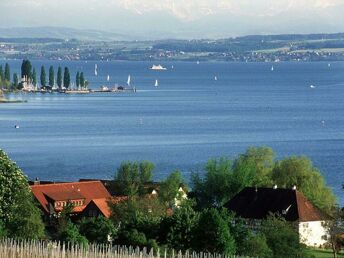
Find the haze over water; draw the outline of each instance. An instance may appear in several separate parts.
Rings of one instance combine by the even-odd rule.
[[[69,66],[73,80],[77,70],[83,71],[92,88],[97,88],[101,85],[125,84],[128,74],[138,89],[137,93],[115,94],[111,93],[80,95],[48,94],[24,94],[10,95],[10,98],[27,99],[28,103],[0,105],[0,145],[31,179],[38,177],[43,180],[77,180],[81,178],[111,178],[122,160],[149,160],[156,164],[155,179],[161,179],[175,169],[180,169],[188,180],[191,171],[201,170],[208,158],[224,156],[234,157],[250,146],[271,146],[280,158],[291,155],[308,155],[321,171],[338,196],[341,191],[344,163],[344,63],[337,62],[328,67],[327,63],[210,63],[162,62],[168,71],[150,71],[151,62],[94,62],[32,61],[38,72],[43,63],[47,72],[50,64],[54,64],[56,73],[58,65]],[[12,71],[19,72],[21,61],[10,61]],[[98,63],[98,77],[94,76],[94,64]],[[159,89],[154,87],[155,78],[159,80]],[[16,124],[20,125],[20,129],[13,129]],[[105,82],[109,73],[110,83]]]

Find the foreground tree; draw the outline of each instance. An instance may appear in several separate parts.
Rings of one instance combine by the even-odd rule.
[[[236,250],[235,241],[233,236],[231,235],[229,227],[226,220],[222,217],[218,210],[211,208],[212,209],[207,209],[201,212],[198,224],[193,234],[194,242],[193,247],[198,251],[231,255],[235,254]]]
[[[144,188],[144,184],[151,181],[152,176],[152,172],[155,167],[153,163],[146,161],[140,162],[122,162],[115,175],[115,180],[119,183],[119,187],[121,190],[122,194],[129,196],[130,198],[136,195],[142,195],[145,193]]]
[[[180,195],[179,188],[183,185],[184,185],[182,176],[180,172],[181,171],[174,171],[168,176],[166,180],[162,181],[160,185],[159,196],[160,200],[168,206],[171,207],[174,205],[176,199],[181,201],[182,197],[178,195]]]
[[[274,162],[275,154],[271,148],[265,147],[249,147],[244,154],[240,154],[234,162],[233,170],[233,174],[231,182],[232,193],[235,194],[242,190],[244,187],[253,186],[271,186],[271,173],[274,166]]]
[[[166,245],[170,248],[184,251],[193,248],[193,242],[194,232],[198,224],[199,218],[199,213],[195,212],[190,202],[184,202],[181,207],[175,210],[172,216],[168,216],[162,219],[160,226],[159,239],[161,243]]]
[[[266,242],[273,253],[273,257],[300,257],[304,254],[305,248],[299,241],[299,236],[297,230],[293,226],[293,225],[289,223],[282,218],[275,216],[271,216],[262,222],[261,226],[260,233],[264,235],[266,239]]]
[[[11,237],[22,238],[27,238],[38,239],[44,237],[44,226],[41,220],[40,211],[35,205],[32,194],[29,189],[26,177],[24,175],[14,162],[12,162],[6,154],[0,149],[0,222],[6,230],[6,234]]]
[[[328,213],[331,213],[333,207],[335,207],[336,199],[333,193],[330,188],[326,185],[323,177],[318,169],[314,167],[312,163],[308,158],[304,157],[291,157],[277,162],[274,167],[272,175],[272,179],[279,187],[290,188],[294,186],[306,196],[314,205]]]
[[[229,200],[232,194],[231,184],[232,170],[232,161],[229,159],[223,157],[219,159],[213,159],[209,160],[206,166],[205,170],[205,174],[203,178],[198,174],[192,174],[192,188],[199,208],[216,207],[220,207]]]
[[[98,243],[105,244],[109,243],[109,239],[114,239],[116,236],[117,232],[114,226],[111,221],[102,216],[95,218],[89,218],[81,220],[79,224],[79,230],[82,235],[86,237],[89,242],[94,243]]]

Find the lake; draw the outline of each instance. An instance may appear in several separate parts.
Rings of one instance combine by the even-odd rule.
[[[54,65],[56,73],[58,65],[69,67],[74,81],[76,71],[83,71],[92,88],[98,88],[103,85],[125,84],[129,74],[138,91],[134,93],[99,93],[83,95],[45,94],[10,94],[9,99],[26,99],[27,103],[0,105],[0,145],[31,179],[38,177],[43,180],[76,180],[80,178],[111,178],[122,160],[149,160],[156,164],[155,179],[163,179],[170,171],[180,169],[188,180],[191,171],[201,171],[208,158],[224,156],[234,157],[250,146],[271,146],[280,158],[292,155],[306,155],[313,160],[337,195],[342,195],[341,185],[344,181],[344,62],[332,62],[330,68],[327,63],[226,63],[210,62],[197,64],[193,62],[162,62],[168,71],[153,71],[148,69],[153,63],[147,62],[33,61],[39,78],[40,65],[45,65],[47,74],[50,64]],[[9,61],[12,71],[19,72],[21,61]],[[98,64],[98,76],[94,75],[94,65]],[[155,88],[154,83],[157,78],[160,86]],[[20,125],[20,129],[13,129],[16,124]],[[110,74],[110,82],[105,81]]]

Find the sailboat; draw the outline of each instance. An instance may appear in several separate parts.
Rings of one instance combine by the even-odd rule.
[[[108,74],[107,76],[107,80],[109,83],[110,79],[110,76]]]
[[[271,71],[274,71],[274,66],[272,66],[271,69]]]
[[[218,78],[217,77],[216,75],[214,78],[214,79],[216,82]]]
[[[127,85],[130,86],[131,80],[131,76],[129,75],[128,74]]]
[[[159,86],[157,78],[155,81],[155,85],[153,86],[158,87]]]
[[[94,73],[96,77],[98,74],[97,67],[98,69],[97,64],[95,64],[95,66]]]

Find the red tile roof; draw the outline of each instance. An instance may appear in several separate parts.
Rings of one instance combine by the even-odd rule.
[[[51,199],[55,201],[75,200],[85,199],[83,195],[76,189],[69,189],[62,192],[61,191],[55,192],[53,192],[43,193]]]
[[[47,197],[56,200],[62,201],[64,200],[60,198],[65,198],[64,201],[79,199],[85,198],[84,205],[79,207],[75,207],[73,211],[76,212],[80,212],[89,204],[92,199],[107,198],[111,197],[109,193],[104,186],[100,181],[90,181],[88,182],[79,182],[63,183],[40,185],[34,185],[30,186],[34,196],[38,201],[46,212],[49,212],[48,202]]]
[[[111,202],[113,204],[119,203],[119,202],[127,199],[127,197],[125,196],[119,196],[110,198],[104,198],[92,199],[91,203],[92,203],[96,206],[97,206],[101,213],[107,218],[109,218],[111,214],[111,210],[109,206],[109,202]]]

